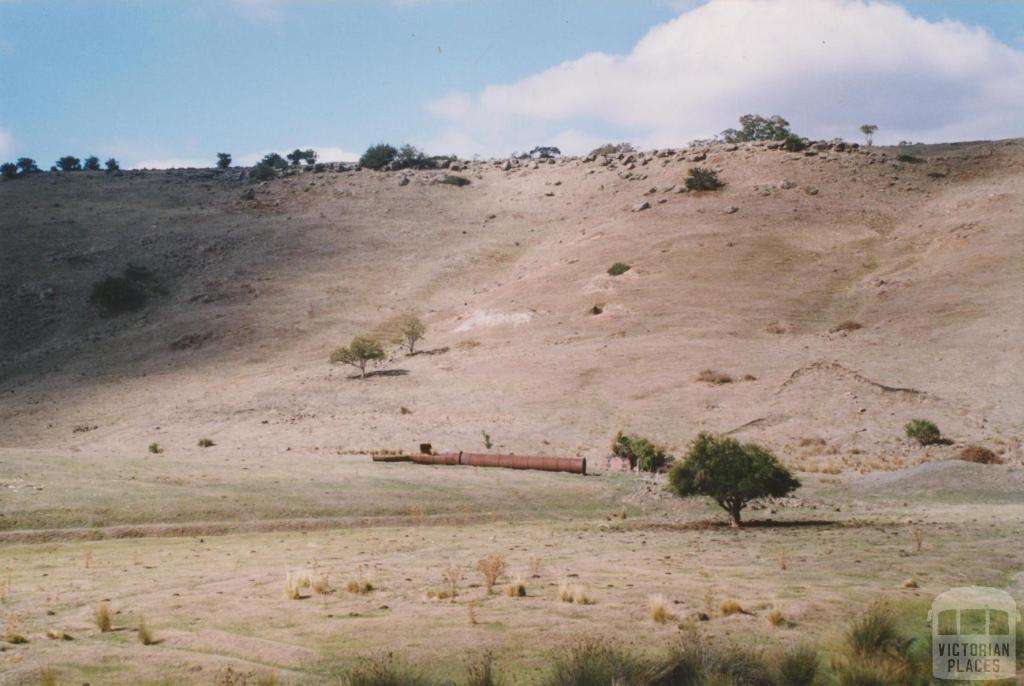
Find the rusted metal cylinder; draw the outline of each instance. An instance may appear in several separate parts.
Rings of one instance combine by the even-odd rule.
[[[483,467],[498,467],[512,469],[521,469],[586,474],[586,458],[564,458],[540,456],[503,455],[462,453],[461,464],[465,465]]]
[[[407,462],[413,460],[412,456],[408,455],[374,455],[371,459],[375,462]]]
[[[411,456],[411,460],[417,464],[438,465],[456,465],[460,464],[459,459],[460,453],[443,453],[429,455],[423,454]]]

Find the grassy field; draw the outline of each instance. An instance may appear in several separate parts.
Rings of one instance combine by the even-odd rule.
[[[579,638],[595,636],[650,652],[672,644],[692,624],[707,636],[740,641],[756,636],[758,646],[784,646],[799,640],[833,641],[856,614],[882,598],[901,608],[908,626],[922,628],[931,597],[951,587],[972,584],[1006,587],[1019,596],[1024,552],[1006,541],[1024,522],[1021,499],[965,497],[947,502],[934,487],[940,473],[952,492],[960,480],[1001,482],[1011,487],[1022,479],[1018,469],[965,465],[933,470],[896,486],[877,479],[807,475],[799,497],[750,514],[752,527],[735,532],[705,501],[682,501],[663,493],[663,481],[624,475],[575,476],[534,472],[370,463],[368,458],[296,456],[284,471],[258,458],[191,469],[177,465],[186,498],[164,488],[170,467],[143,457],[133,470],[73,456],[55,460],[33,476],[40,491],[8,489],[2,502],[9,541],[0,548],[0,605],[9,627],[28,642],[1,645],[0,684],[35,684],[47,667],[65,684],[212,684],[229,674],[275,674],[281,683],[333,684],[362,658],[394,651],[441,678],[462,675],[467,658],[489,651],[516,683],[537,683],[554,657]],[[487,555],[503,556],[508,569],[489,595],[474,565]],[[285,597],[284,584],[289,573],[320,580],[295,600]],[[99,632],[92,614],[101,602],[110,605],[114,631]],[[589,603],[566,603],[558,597],[564,585],[579,586]],[[668,622],[651,621],[650,596],[664,596]],[[444,577],[449,569],[457,576],[455,601],[430,597],[449,587]],[[517,575],[526,587],[526,597],[508,597],[503,589]],[[140,645],[135,628],[143,616],[156,644]],[[15,542],[27,522],[38,528],[32,543]],[[347,591],[349,581],[372,583],[369,593]],[[735,601],[743,610],[724,615],[725,601]],[[51,640],[46,631],[65,632],[74,640]],[[5,452],[8,473],[22,459]],[[779,610],[784,621],[771,624],[770,611]],[[181,536],[185,522],[197,528]],[[65,526],[102,528],[70,531]]]

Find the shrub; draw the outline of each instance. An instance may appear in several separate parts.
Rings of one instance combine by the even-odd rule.
[[[432,682],[411,666],[389,653],[387,656],[367,660],[350,672],[344,682],[348,686],[434,686]]]
[[[685,459],[673,465],[669,472],[669,480],[672,490],[681,497],[700,495],[710,497],[729,514],[732,526],[741,526],[741,513],[750,501],[761,498],[785,496],[800,486],[800,482],[777,459],[771,452],[755,444],[742,445],[734,439],[701,433],[692,444]]]
[[[666,451],[644,438],[626,435],[620,431],[616,435],[612,445],[612,451],[615,456],[628,460],[631,469],[636,468],[645,472],[657,472],[672,462],[674,458]]]
[[[269,180],[277,177],[278,173],[274,167],[270,165],[259,163],[253,167],[249,175],[250,179],[257,182]]]
[[[627,142],[621,143],[608,143],[592,150],[589,154],[589,156],[609,156],[621,153],[630,153],[635,152],[635,147],[631,144]]]
[[[664,624],[675,617],[669,612],[668,605],[668,601],[664,595],[657,594],[649,596],[648,600],[649,604],[651,620],[656,623]]]
[[[901,162],[913,164],[919,164],[924,162],[924,160],[918,157],[906,153],[898,155],[897,159]]]
[[[100,166],[100,161],[98,157],[94,155],[88,157],[84,159],[83,166],[84,170],[89,171],[99,171],[101,167]]]
[[[143,616],[140,616],[137,631],[137,636],[138,640],[142,645],[147,646],[154,644],[154,639],[152,633],[146,624]]]
[[[370,146],[362,156],[359,161],[360,166],[375,170],[379,170],[388,166],[398,156],[398,151],[391,145],[384,143],[380,143],[375,145]]]
[[[487,594],[491,592],[498,579],[505,573],[506,567],[505,557],[497,554],[493,554],[477,561],[476,566],[476,570],[480,575],[483,581]]]
[[[16,164],[21,174],[39,173],[40,170],[35,160],[26,157],[22,157],[17,160]]]
[[[551,673],[541,682],[542,686],[608,686],[612,684],[638,684],[646,671],[646,666],[640,658],[625,649],[594,640],[584,640],[570,647],[567,654],[559,654],[552,661]]]
[[[204,437],[204,438],[199,439],[198,444],[199,447],[206,448],[215,446],[214,441],[208,438]]]
[[[284,170],[288,168],[289,164],[281,155],[275,152],[272,152],[265,155],[262,159],[259,164],[265,165],[277,170]]]
[[[510,597],[525,597],[527,594],[525,584],[520,575],[516,575],[512,579],[508,586],[506,588],[506,595]]]
[[[106,172],[115,172],[120,170],[119,162],[114,158],[108,158],[104,164]]]
[[[790,133],[785,136],[782,140],[782,147],[789,152],[797,152],[806,148],[807,144],[804,139],[797,135]]]
[[[159,454],[163,452],[163,450],[160,445],[156,442],[152,442],[148,447],[148,451],[152,454]]]
[[[90,296],[90,302],[98,307],[105,315],[116,315],[140,309],[146,304],[147,294],[146,289],[131,278],[109,276],[93,284]]]
[[[360,370],[360,378],[365,378],[367,365],[371,362],[379,361],[385,357],[384,349],[379,342],[373,338],[362,336],[358,336],[353,339],[348,347],[341,347],[332,352],[329,359],[332,364],[340,363],[352,366]]]
[[[730,600],[723,601],[719,608],[723,616],[730,616],[734,614],[743,614],[745,612],[741,605],[734,600],[728,599]]]
[[[562,602],[571,603],[582,605],[590,605],[594,602],[586,593],[586,589],[582,584],[569,582],[571,581],[565,577],[559,582],[558,597]]]
[[[17,177],[18,166],[15,163],[7,162],[0,165],[0,176],[5,179],[13,179]]]
[[[559,148],[554,146],[537,146],[529,152],[529,156],[541,159],[550,159],[559,156],[562,154]]]
[[[621,262],[615,262],[607,271],[608,274],[614,277],[621,275],[627,272],[631,269],[631,265],[626,264]]]
[[[293,152],[286,155],[287,158],[293,166],[297,166],[304,162],[311,164],[315,164],[317,159],[317,153],[312,149],[301,150],[296,148]]]
[[[97,627],[101,632],[106,633],[112,631],[112,619],[109,604],[102,602],[94,608],[93,614],[94,620]]]
[[[472,182],[468,178],[456,175],[445,175],[440,183],[448,185],[452,185],[458,187],[463,187],[468,185]]]
[[[775,668],[776,680],[779,686],[815,686],[818,682],[818,676],[820,669],[820,660],[816,649],[810,645],[798,644],[789,648],[778,657]]]
[[[230,167],[232,162],[232,155],[229,153],[217,152],[217,158],[216,167],[220,169],[226,169]]]
[[[786,625],[787,622],[782,612],[779,608],[772,608],[767,615],[768,620],[771,625],[777,627]]]
[[[865,658],[903,655],[910,642],[898,632],[895,614],[885,605],[875,605],[852,623],[845,636],[845,647],[850,654]]]
[[[694,191],[713,191],[721,188],[724,184],[719,179],[716,171],[710,168],[704,167],[693,167],[688,172],[685,184],[688,189]]]
[[[80,171],[82,168],[80,159],[73,156],[64,156],[57,161],[56,166],[60,171]]]
[[[426,169],[435,167],[434,161],[429,158],[420,150],[409,144],[405,144],[398,149],[395,160],[400,168]]]
[[[937,425],[928,420],[922,419],[912,419],[904,427],[907,437],[917,441],[920,445],[925,446],[941,443],[942,441],[941,433]]]
[[[733,379],[730,375],[709,369],[705,369],[700,372],[696,378],[697,381],[718,385],[728,384],[733,382]]]
[[[960,460],[987,465],[1002,464],[1003,460],[991,450],[980,446],[975,446],[971,445],[961,450],[957,457]]]

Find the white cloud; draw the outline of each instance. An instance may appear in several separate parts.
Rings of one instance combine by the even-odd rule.
[[[13,152],[14,148],[14,137],[5,129],[0,126],[0,158],[4,158]]]
[[[1024,52],[1009,47],[982,30],[951,21],[931,22],[913,17],[898,6],[861,0],[714,0],[650,30],[626,56],[594,52],[510,84],[488,86],[477,94],[454,93],[427,105],[430,111],[447,122],[447,130],[427,147],[433,150],[500,155],[563,139],[568,141],[563,151],[582,152],[595,140],[614,137],[649,147],[678,146],[735,125],[740,113],[783,114],[798,132],[813,137],[857,137],[860,123],[879,124],[876,142],[953,140],[1022,136],[1020,112],[1024,110]]]

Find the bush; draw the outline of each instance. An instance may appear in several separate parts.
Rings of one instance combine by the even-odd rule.
[[[789,152],[797,152],[803,150],[808,146],[804,139],[797,135],[789,133],[782,140],[782,147]]]
[[[137,310],[145,306],[148,297],[146,289],[134,280],[125,276],[119,277],[109,276],[93,284],[89,301],[107,315],[115,315]]]
[[[40,170],[35,160],[25,157],[17,159],[17,166],[22,174],[38,173]]]
[[[296,148],[294,151],[286,156],[293,166],[298,166],[303,162],[310,164],[315,164],[317,159],[317,153],[312,149],[301,150]]]
[[[783,497],[799,487],[801,483],[777,459],[771,452],[755,444],[742,445],[734,439],[701,433],[692,444],[685,459],[673,465],[669,472],[669,482],[673,492],[682,497],[700,495],[710,497],[729,514],[732,526],[741,526],[741,513],[750,501],[766,497]]]
[[[898,161],[906,163],[915,164],[919,164],[924,162],[924,160],[918,157],[908,154],[903,153],[897,156]]]
[[[386,656],[366,661],[348,674],[344,682],[348,686],[434,686],[433,682],[409,665],[390,654]]]
[[[162,454],[163,450],[158,442],[154,442],[148,445],[148,451],[153,454]]]
[[[218,152],[217,157],[216,167],[220,169],[226,169],[230,167],[232,162],[232,155],[228,153]]]
[[[89,171],[98,171],[101,169],[100,162],[99,158],[94,155],[87,157],[84,161],[83,166],[84,170]]]
[[[787,136],[792,135],[789,129],[789,122],[777,114],[768,118],[755,114],[746,114],[739,117],[740,129],[727,129],[719,135],[725,142],[732,143],[767,140],[784,140]]]
[[[778,686],[815,686],[818,682],[818,674],[820,670],[820,660],[816,649],[810,645],[801,644],[788,648],[778,659],[775,670]]]
[[[627,685],[639,683],[646,671],[644,663],[636,656],[624,649],[592,640],[584,640],[572,646],[566,654],[556,656],[552,661],[551,673],[541,682],[543,686],[608,686],[612,684],[622,684]]]
[[[689,170],[685,183],[687,188],[694,191],[713,191],[719,189],[724,185],[719,179],[716,171],[706,167],[694,167]]]
[[[925,446],[942,443],[941,433],[937,425],[928,420],[920,419],[912,419],[904,427],[907,437],[916,440],[920,445]]]
[[[980,446],[969,446],[962,449],[958,455],[958,459],[961,460],[985,465],[1002,464],[1003,460],[991,450]]]
[[[0,176],[5,179],[13,179],[17,177],[18,166],[14,163],[8,162],[0,165]]]
[[[593,157],[600,156],[609,156],[621,153],[631,153],[635,152],[635,147],[628,142],[618,143],[619,144],[608,143],[592,150],[588,155]]]
[[[257,182],[270,180],[276,178],[279,172],[272,166],[261,162],[253,167],[249,175],[250,179]]]
[[[559,148],[554,146],[538,146],[530,151],[529,156],[538,158],[539,159],[550,159],[559,156],[562,154]]]
[[[363,336],[356,336],[348,347],[341,347],[332,352],[329,359],[332,364],[340,363],[350,365],[360,370],[360,377],[365,378],[365,371],[368,364],[372,361],[379,361],[386,356],[380,343],[375,339]]]
[[[56,164],[56,168],[61,171],[80,171],[82,168],[80,159],[73,156],[64,156],[59,159]]]
[[[105,168],[107,172],[115,172],[120,170],[119,162],[114,158],[108,158],[105,163]]]
[[[615,262],[607,271],[607,273],[612,276],[618,276],[623,274],[627,272],[631,269],[631,265],[626,264],[621,262]]]
[[[198,440],[198,446],[204,448],[212,447],[216,444],[210,439],[205,437]]]
[[[391,144],[381,143],[374,145],[370,146],[362,156],[359,161],[360,166],[375,170],[385,169],[397,156],[398,152]]]
[[[441,183],[454,186],[461,187],[468,185],[471,183],[470,179],[461,176],[453,175],[445,175],[441,182]]]
[[[657,446],[647,439],[634,436],[625,435],[620,431],[615,437],[612,446],[612,453],[618,457],[628,460],[631,468],[637,468],[641,471],[650,472],[655,472],[659,471],[672,462],[674,458],[662,448]]]

